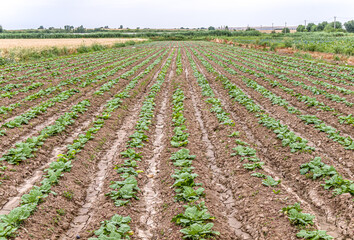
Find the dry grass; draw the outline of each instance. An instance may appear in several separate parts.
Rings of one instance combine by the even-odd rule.
[[[148,39],[136,38],[75,38],[73,39],[0,39],[0,64],[18,62],[23,61],[36,60],[41,58],[45,58],[69,55],[77,53],[82,53],[96,51],[105,49],[105,48],[129,46],[137,42],[145,41]]]
[[[89,46],[95,44],[108,45],[112,45],[115,43],[122,43],[128,41],[133,41],[137,42],[140,41],[144,41],[147,39],[135,38],[76,38],[74,39],[0,39],[0,49],[23,48],[33,48],[58,47],[77,47],[83,45]]]

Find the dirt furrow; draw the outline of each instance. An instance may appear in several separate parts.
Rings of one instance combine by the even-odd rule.
[[[87,143],[84,150],[78,154],[70,173],[64,175],[58,186],[54,188],[54,192],[60,193],[56,196],[50,195],[47,201],[39,207],[39,213],[34,215],[26,221],[24,227],[28,230],[24,231],[20,231],[19,239],[24,239],[24,237],[29,235],[38,236],[37,240],[49,238],[56,239],[61,239],[61,237],[67,237],[66,234],[75,234],[77,229],[70,231],[71,227],[81,227],[73,222],[75,218],[81,215],[85,215],[85,211],[88,210],[87,214],[91,215],[84,227],[77,235],[84,235],[88,233],[85,229],[92,224],[98,224],[97,215],[101,214],[106,211],[99,209],[112,201],[103,196],[106,193],[107,187],[110,183],[108,175],[112,174],[113,166],[109,170],[104,164],[106,154],[112,154],[109,149],[112,149],[112,145],[117,139],[117,135],[112,133],[119,134],[120,127],[126,124],[130,124],[126,117],[132,114],[130,106],[142,101],[145,94],[140,94],[146,91],[147,87],[147,82],[142,79],[139,87],[139,91],[134,91],[131,97],[110,119],[106,121],[105,127],[99,132],[94,140]],[[99,174],[104,172],[106,167],[106,177],[102,178]],[[118,145],[118,149],[113,149],[117,153],[123,147]],[[83,216],[80,221],[86,221],[87,216]],[[58,214],[58,209],[64,212],[62,215]],[[113,213],[115,209],[111,208],[108,213]],[[72,193],[72,197],[68,197],[67,193]],[[130,132],[126,132],[125,139]],[[50,229],[45,226],[52,225]],[[87,203],[92,205],[88,208]],[[153,82],[150,77],[149,82]],[[94,188],[94,192],[89,191]],[[51,219],[49,222],[45,219]],[[103,158],[103,162],[99,163]],[[95,176],[93,180],[91,176]]]
[[[301,159],[298,164],[296,164],[290,167],[289,162],[283,161],[275,161],[274,156],[279,156],[280,159],[293,158],[287,154],[283,150],[276,154],[273,150],[279,151],[279,148],[274,149],[274,141],[269,139],[269,133],[264,133],[259,136],[258,124],[253,117],[247,115],[246,120],[243,116],[242,120],[238,119],[235,123],[240,122],[244,125],[249,126],[249,132],[251,129],[253,133],[259,140],[257,143],[257,149],[264,154],[264,160],[269,161],[270,165],[274,170],[273,172],[278,172],[282,173],[281,176],[287,183],[288,186],[292,186],[293,188],[299,196],[311,204],[311,209],[316,210],[316,216],[319,215],[322,221],[319,226],[328,228],[330,232],[337,236],[350,234],[350,231],[347,230],[349,225],[342,222],[348,216],[346,213],[338,219],[338,215],[341,210],[334,208],[339,202],[343,202],[339,205],[344,209],[349,200],[347,195],[344,199],[340,198],[336,198],[333,202],[329,203],[327,198],[330,198],[331,194],[329,191],[325,194],[325,190],[321,189],[321,186],[317,186],[315,190],[321,192],[321,195],[308,194],[311,192],[315,192],[310,188],[308,181],[299,172],[299,166],[303,163],[309,161],[310,157],[308,154],[296,154],[300,156],[305,155],[302,157],[296,157],[296,159]],[[217,85],[214,81],[209,81],[214,91],[220,91],[219,98],[224,100],[224,104],[226,104],[225,96],[227,96],[227,92]],[[242,115],[241,113],[249,115],[242,106],[238,107],[236,102],[233,107],[229,107],[231,111]],[[329,158],[335,166],[338,166],[338,162],[333,159]],[[264,143],[264,138],[266,138],[267,142],[272,141],[269,143],[259,145],[259,143]],[[333,223],[333,214],[337,215],[337,219]],[[326,155],[322,154],[323,158],[328,159]],[[318,202],[323,202],[323,205],[319,205]],[[294,183],[292,179],[296,179],[296,184]],[[338,169],[344,169],[339,165]],[[212,77],[208,77],[208,79],[213,79]],[[346,168],[341,172],[345,172]],[[292,177],[288,178],[290,174]],[[292,162],[295,163],[299,160]]]
[[[111,176],[116,174],[112,165],[117,155],[122,149],[121,143],[125,141],[128,135],[134,129],[128,129],[132,122],[135,123],[136,115],[130,116],[131,111],[139,107],[144,99],[146,89],[150,88],[155,81],[163,65],[167,58],[165,58],[153,72],[149,74],[148,81],[142,79],[139,87],[138,85],[131,95],[131,100],[126,100],[130,103],[122,107],[124,114],[119,114],[108,120],[111,124],[106,124],[106,131],[102,129],[104,132],[100,133],[98,140],[94,139],[93,142],[101,144],[101,140],[104,145],[98,146],[99,151],[97,155],[93,156],[90,152],[92,152],[92,143],[88,143],[88,148],[82,153],[90,158],[90,162],[96,159],[100,160],[98,164],[93,164],[88,170],[86,164],[86,160],[79,158],[75,161],[71,172],[65,175],[59,185],[63,187],[75,186],[79,181],[80,190],[72,192],[78,195],[75,199],[79,198],[80,202],[71,203],[71,201],[67,202],[67,206],[62,204],[60,209],[72,209],[70,214],[66,220],[67,224],[60,226],[53,236],[69,239],[73,236],[79,236],[87,234],[87,228],[90,228],[90,224],[97,224],[97,216],[107,211],[100,209],[112,201],[106,198],[104,194],[107,193],[107,184],[109,187]],[[95,176],[94,179],[77,172],[81,170],[82,172],[89,171]],[[115,129],[115,134],[111,134],[107,129]],[[120,129],[116,125],[120,122],[124,127]],[[135,104],[135,108],[133,109],[126,107]],[[63,198],[59,198],[59,204],[63,202]],[[113,214],[115,207],[108,212]],[[34,216],[30,218],[36,219],[40,216]],[[100,151],[103,147],[108,150]],[[42,204],[47,205],[48,201]],[[61,191],[54,190],[56,193]],[[35,233],[37,230],[32,228]],[[137,95],[138,99],[134,100]],[[60,195],[63,195],[63,190]],[[78,174],[78,177],[74,174]],[[129,116],[126,118],[122,117]]]
[[[62,153],[66,150],[66,146],[74,140],[79,134],[83,133],[86,128],[88,127],[92,120],[90,120],[85,122],[68,137],[63,144],[54,148],[52,152],[49,154],[49,158],[47,162],[32,173],[29,178],[23,179],[23,183],[18,186],[14,190],[17,194],[16,196],[10,197],[0,209],[0,215],[8,214],[12,210],[20,204],[21,197],[32,188],[34,184],[40,180],[45,173],[43,170],[49,167],[50,163],[54,162],[57,158],[58,154]]]
[[[206,145],[207,149],[206,156],[209,159],[208,164],[212,171],[213,175],[213,179],[211,182],[216,188],[220,188],[224,190],[219,196],[220,201],[223,205],[222,207],[225,211],[221,212],[227,217],[229,227],[234,230],[235,235],[240,239],[252,239],[250,235],[246,231],[242,230],[242,224],[235,216],[236,213],[234,208],[234,204],[235,200],[231,191],[222,183],[225,182],[225,177],[221,169],[217,165],[214,151],[214,147],[212,143],[209,138],[208,133],[205,127],[202,119],[202,115],[199,109],[197,104],[196,95],[192,85],[191,85],[189,80],[189,88],[193,105],[195,117],[199,125],[202,132],[202,140]],[[188,70],[186,70],[186,79],[190,79],[188,75]]]
[[[91,72],[96,73],[93,75],[91,74],[88,78],[92,78],[98,74],[103,74],[108,72],[113,69],[111,68],[116,65],[117,61],[122,61],[124,58],[116,58],[116,60],[102,66],[102,64],[98,64],[95,68],[91,69],[84,69],[84,71],[81,70],[65,76],[66,79],[81,78],[85,75]],[[6,119],[3,124],[8,122],[12,120],[30,108],[40,104],[43,101],[47,100],[48,96],[53,96],[53,94],[48,94],[50,95],[28,101],[23,102],[19,108],[16,108],[12,111],[4,116]],[[78,83],[62,86],[60,91],[62,91],[76,87],[81,83],[79,81]],[[107,81],[115,78],[113,77],[117,75],[124,71],[126,69],[122,69],[112,76],[110,76],[102,82],[97,83],[100,85],[100,83],[105,84],[103,83]],[[133,67],[138,64],[146,58],[150,56],[155,53],[151,53],[143,58],[137,63],[130,65]],[[19,99],[11,99],[15,102],[19,102],[26,96],[19,96]],[[52,82],[52,78],[46,81],[51,82],[51,86],[55,86],[60,82]],[[60,77],[54,81],[62,81],[64,77]],[[97,73],[97,71],[107,68],[105,72],[101,72]],[[42,86],[39,91],[46,88]],[[55,93],[59,93],[59,90],[54,92]],[[91,67],[92,66],[95,62],[91,63]],[[137,55],[142,53],[140,51]],[[134,53],[130,55],[134,56]],[[127,57],[131,57],[129,54]]]
[[[335,94],[339,93],[333,89],[324,88],[323,86],[314,84],[310,81],[305,78],[309,78],[312,80],[316,80],[326,82],[332,85],[352,90],[354,90],[354,87],[352,86],[334,82],[327,79],[311,75],[308,75],[300,71],[296,71],[292,69],[287,69],[286,65],[283,64],[278,62],[279,61],[273,62],[275,61],[270,62],[269,59],[270,58],[266,59],[261,56],[255,56],[247,55],[246,53],[246,58],[249,58],[248,62],[255,60],[258,64],[261,63],[263,64],[268,62],[269,66],[274,67],[288,71],[287,75],[290,76],[293,74],[302,76],[301,78],[304,83],[307,83],[313,86],[319,87],[334,94]],[[239,49],[233,50],[235,49],[226,48],[222,48],[223,51],[235,57],[240,55],[245,58],[245,52],[241,52],[241,54]],[[333,78],[335,77],[328,76],[327,74],[327,77]],[[350,96],[346,95],[344,95],[348,97]]]
[[[221,74],[224,74],[235,84],[249,97],[255,101],[260,107],[264,111],[271,116],[275,116],[275,119],[280,120],[280,123],[287,125],[289,129],[298,135],[299,137],[307,139],[309,141],[308,145],[316,148],[316,150],[328,158],[337,166],[343,169],[346,174],[352,179],[354,179],[354,165],[350,160],[353,153],[349,150],[344,150],[343,146],[327,138],[326,133],[320,133],[311,126],[306,125],[299,119],[295,116],[290,114],[281,107],[273,105],[269,100],[264,98],[261,94],[249,88],[241,81],[225,73],[225,71],[220,70],[220,67],[214,65],[215,69]],[[204,67],[201,67],[199,60],[195,58],[197,64],[201,72],[210,79],[214,79],[214,77],[206,71]],[[214,81],[210,81],[211,84],[216,85]]]
[[[78,215],[74,218],[70,225],[70,228],[61,237],[62,240],[69,239],[74,239],[81,235],[79,234],[90,222],[94,213],[93,209],[99,200],[99,199],[104,198],[104,192],[102,192],[103,186],[107,173],[107,171],[113,168],[113,160],[117,158],[119,153],[119,147],[127,140],[128,134],[133,131],[134,124],[134,120],[138,117],[138,111],[141,106],[143,98],[140,98],[137,102],[134,107],[130,109],[131,114],[125,117],[123,125],[115,134],[114,140],[112,146],[108,149],[106,153],[97,164],[98,171],[96,173],[94,178],[91,183],[87,189],[85,203],[78,211]]]
[[[294,83],[290,83],[284,80],[279,77],[274,76],[271,74],[265,73],[265,74],[269,79],[274,80],[281,82],[283,86],[290,88],[294,90],[299,93],[306,95],[310,97],[314,97],[319,101],[323,102],[327,105],[337,110],[337,111],[347,115],[351,113],[353,108],[341,102],[336,102],[332,100],[329,99],[322,94],[318,94],[318,95],[315,94],[311,91],[307,89],[304,89]],[[253,67],[249,66],[244,62],[239,61],[235,63],[246,68],[254,70],[257,73],[263,73],[263,72]],[[256,77],[252,74],[246,74],[238,70],[235,71],[237,71],[242,75],[253,78]],[[349,95],[344,96],[344,95],[340,93],[336,93],[343,97],[349,97],[348,101],[353,98]],[[292,79],[298,81],[302,82],[303,80],[296,77],[292,77],[290,76]],[[232,61],[235,62],[234,58]]]
[[[135,122],[135,119],[137,119],[139,111],[138,111],[141,107],[144,97],[139,95],[139,99],[133,108],[129,110],[133,113],[124,119],[124,123],[120,129],[116,132],[115,137],[113,144],[106,154],[98,164],[98,171],[90,185],[87,189],[85,204],[78,210],[78,214],[71,223],[70,227],[66,233],[60,238],[65,239],[72,239],[80,235],[80,233],[90,224],[96,213],[95,209],[97,206],[97,202],[101,201],[104,197],[103,187],[108,173],[106,172],[113,168],[113,161],[117,158],[123,143],[127,141],[128,134],[132,133]],[[157,71],[153,79],[147,87],[148,89],[153,83],[157,76],[159,71]]]
[[[129,69],[123,69],[117,72],[116,74],[105,79],[105,81],[96,86],[81,90],[81,92],[77,94],[72,97],[74,99],[69,99],[61,103],[59,102],[53,107],[48,109],[48,112],[33,119],[31,119],[29,125],[25,125],[20,129],[15,128],[8,131],[8,135],[11,136],[11,139],[7,139],[1,143],[5,145],[0,145],[4,149],[9,148],[9,146],[13,146],[16,142],[21,141],[25,139],[34,135],[42,130],[47,126],[53,123],[58,116],[67,111],[78,102],[81,101],[89,96],[93,96],[96,98],[102,98],[95,95],[94,96],[94,92],[98,90],[103,84],[111,79],[117,78],[116,76],[128,71],[137,64],[141,63],[137,61],[137,63],[129,67]],[[143,69],[128,79],[130,79],[141,74],[146,69]],[[27,135],[25,132],[26,130],[30,132]],[[20,139],[16,138],[21,133]],[[125,81],[123,78],[119,81]],[[49,116],[49,119],[45,119]]]
[[[165,147],[164,141],[165,135],[165,123],[167,104],[169,97],[168,95],[169,91],[165,91],[163,95],[163,100],[159,112],[156,116],[156,121],[153,145],[153,156],[147,160],[148,166],[146,173],[149,178],[142,190],[143,193],[142,204],[145,209],[140,217],[140,222],[137,231],[138,236],[142,239],[152,239],[153,235],[153,231],[156,229],[157,223],[155,218],[159,211],[156,208],[157,205],[161,204],[162,200],[159,191],[159,189],[156,185],[158,184],[155,177],[160,170],[161,153]],[[173,71],[170,72],[168,79],[167,86],[169,86],[173,75]],[[139,226],[145,226],[143,228]]]
[[[26,167],[14,166],[10,166],[16,169],[16,171],[11,171],[6,174],[11,180],[11,185],[5,183],[1,185],[1,189],[9,189],[14,187],[12,186],[21,183],[28,177],[32,175],[33,169],[39,168],[40,170],[43,165],[42,162],[48,163],[48,159],[43,157],[41,153],[43,151],[51,151],[50,149],[54,148],[57,143],[55,139],[59,138],[59,142],[65,141],[62,138],[66,136],[59,136],[49,142],[56,142],[54,145],[49,143],[48,144],[52,148],[45,147],[47,144],[44,144],[44,149],[40,149],[39,155],[40,161],[36,161],[36,164],[33,164],[33,161],[30,161],[31,165],[26,164]],[[95,109],[91,109],[91,113],[95,114],[103,110],[104,104],[113,97],[109,97],[109,91],[105,96],[105,98],[100,97],[100,101],[96,102],[101,104]],[[122,89],[130,80],[123,80],[111,89],[110,93],[114,93],[118,89]],[[5,197],[13,196],[17,193],[14,188],[13,191],[4,191],[4,194],[2,194],[2,201],[5,201]],[[80,118],[80,121],[84,121],[88,118],[91,119],[90,115],[86,114],[84,118]],[[67,132],[75,131],[75,125],[68,128]],[[69,136],[69,140],[73,138]],[[40,165],[37,168],[36,165]],[[93,91],[90,92],[93,94]],[[106,99],[106,101],[102,100]]]

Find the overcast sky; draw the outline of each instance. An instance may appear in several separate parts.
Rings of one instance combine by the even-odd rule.
[[[6,29],[14,29],[37,28],[42,24],[45,28],[52,27],[61,27],[65,25],[82,26],[89,28],[98,27],[107,25],[112,28],[122,26],[132,28],[138,27],[165,28],[223,26],[235,27],[254,26],[271,26],[273,22],[275,26],[283,26],[286,21],[288,26],[303,24],[305,19],[309,22],[330,21],[336,16],[338,21],[345,22],[354,18],[354,0],[237,0],[123,0],[0,0],[0,24]]]

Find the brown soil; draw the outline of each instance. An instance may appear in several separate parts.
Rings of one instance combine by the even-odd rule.
[[[52,189],[57,195],[50,194],[32,215],[21,224],[15,239],[87,239],[94,236],[93,231],[100,227],[100,222],[109,219],[115,214],[131,217],[132,239],[182,239],[181,227],[170,221],[175,215],[183,212],[184,203],[175,201],[175,190],[171,187],[175,179],[171,177],[175,168],[170,159],[171,154],[177,150],[169,144],[173,134],[172,115],[172,95],[178,84],[185,94],[184,108],[189,142],[186,147],[197,158],[193,161],[194,173],[199,174],[195,182],[202,183],[206,193],[203,199],[211,215],[215,217],[213,230],[221,232],[215,239],[243,239],[272,240],[295,239],[298,231],[280,211],[285,207],[298,201],[306,213],[315,215],[314,228],[324,230],[339,240],[354,239],[354,205],[350,193],[335,197],[321,186],[322,180],[312,181],[299,173],[300,165],[308,162],[316,156],[322,157],[323,162],[332,165],[347,179],[353,180],[354,168],[353,151],[345,150],[341,146],[298,119],[245,85],[237,75],[231,75],[221,67],[207,59],[218,72],[229,78],[231,82],[242,89],[271,116],[279,120],[297,134],[307,139],[316,149],[313,153],[303,152],[291,153],[289,147],[284,147],[274,133],[258,123],[258,118],[237,102],[230,99],[228,93],[189,48],[211,47],[214,52],[226,52],[215,44],[197,42],[189,43],[164,42],[170,54],[181,45],[183,72],[177,76],[176,51],[162,87],[155,99],[154,117],[146,134],[149,140],[140,150],[144,159],[138,163],[138,169],[144,171],[137,176],[139,189],[138,200],[132,199],[128,205],[118,208],[106,194],[112,181],[121,180],[114,167],[124,161],[119,153],[125,150],[128,138],[133,132],[143,102],[166,62],[168,55],[146,76],[140,80],[129,96],[105,123],[102,129],[85,146],[77,155],[70,172],[66,172]],[[5,137],[0,146],[5,150],[24,135],[35,134],[35,128],[46,124],[79,100],[87,98],[92,101],[88,111],[63,133],[49,139],[39,150],[34,158],[3,172],[0,188],[0,200],[2,207],[10,198],[14,203],[32,186],[41,180],[44,168],[74,140],[76,136],[91,127],[95,116],[102,110],[105,102],[127,85],[131,79],[146,68],[140,69],[136,75],[121,81],[102,96],[92,94],[100,85],[132,68],[135,64],[83,90],[80,94],[57,106],[47,114],[42,115],[30,122],[34,125],[11,131],[11,135]],[[232,156],[233,148],[237,146],[235,139],[227,136],[234,131],[240,131],[239,138],[257,151],[257,155],[266,165],[258,171],[281,181],[280,185],[271,188],[264,186],[260,178],[252,177],[239,156]],[[187,50],[191,53],[199,71],[208,81],[216,97],[220,99],[223,108],[234,122],[234,126],[220,124],[203,95],[187,56]],[[319,116],[325,122],[353,135],[350,128],[337,123],[335,117],[314,109],[309,109],[292,97],[254,76],[238,73],[250,78],[291,103],[302,111]],[[150,45],[155,52],[161,49],[161,44]],[[229,51],[230,56],[237,55]],[[235,62],[242,65],[242,61]]]

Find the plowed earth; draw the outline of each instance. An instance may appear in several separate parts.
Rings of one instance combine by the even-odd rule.
[[[204,55],[205,51],[224,55],[230,62],[231,57],[239,57],[231,49],[239,47],[207,42],[163,42],[144,44],[133,48],[124,48],[120,51],[110,50],[96,58],[94,54],[86,56],[96,64],[117,58],[117,61],[140,54],[142,59],[86,87],[76,85],[63,87],[62,91],[73,88],[78,89],[79,93],[36,117],[20,127],[8,130],[8,135],[0,136],[1,158],[16,142],[25,141],[27,137],[38,136],[41,130],[50,125],[60,116],[80,101],[88,99],[91,104],[86,112],[82,114],[62,132],[47,139],[31,157],[14,166],[4,161],[0,162],[0,214],[7,214],[20,205],[20,198],[41,182],[50,163],[56,161],[58,154],[66,154],[66,147],[92,127],[97,116],[104,111],[107,102],[124,89],[133,79],[141,74],[157,59],[166,53],[157,64],[138,80],[136,85],[122,101],[121,105],[113,111],[102,127],[75,156],[70,171],[64,173],[52,187],[52,193],[38,203],[36,210],[19,224],[16,232],[9,239],[87,239],[94,236],[94,231],[100,227],[102,221],[108,220],[115,214],[131,217],[132,239],[182,239],[181,227],[171,221],[174,216],[182,212],[186,203],[175,200],[174,180],[171,176],[175,168],[169,157],[177,150],[170,144],[174,127],[172,120],[172,95],[178,86],[184,93],[184,115],[189,136],[186,147],[196,157],[193,161],[194,173],[198,174],[196,181],[203,185],[205,195],[202,199],[213,218],[213,230],[221,233],[212,237],[219,239],[252,239],[273,240],[296,239],[299,228],[291,224],[287,216],[282,213],[280,209],[298,202],[305,213],[315,215],[313,229],[324,230],[335,239],[347,240],[354,239],[354,209],[353,195],[347,193],[336,196],[331,191],[323,188],[324,179],[314,180],[300,174],[300,166],[320,156],[324,163],[333,166],[345,179],[354,180],[354,150],[347,149],[299,119],[246,85],[240,77],[250,78],[305,113],[315,115],[325,123],[341,131],[347,136],[354,138],[354,124],[341,124],[333,113],[309,107],[292,96],[270,85],[251,73],[242,73],[227,62],[227,67],[239,73],[234,76]],[[148,139],[139,151],[143,157],[138,164],[138,199],[133,199],[125,206],[117,207],[107,194],[111,191],[110,182],[120,180],[114,166],[124,162],[120,152],[125,151],[129,137],[134,131],[143,103],[166,63],[171,58],[161,89],[154,99],[155,105],[152,123],[145,133]],[[226,77],[252,99],[270,116],[280,121],[299,136],[304,137],[315,150],[291,152],[289,147],[284,146],[276,134],[259,123],[259,119],[242,105],[231,98],[215,74],[209,72],[195,52],[211,64],[218,73]],[[277,187],[267,187],[262,184],[262,179],[251,176],[252,171],[243,168],[245,163],[240,156],[231,155],[238,145],[233,137],[227,136],[236,131],[240,133],[238,139],[248,143],[256,152],[257,157],[265,163],[260,172],[282,181]],[[224,125],[219,122],[196,79],[195,69],[197,69],[206,80],[234,125]],[[44,68],[39,68],[47,78],[42,79],[44,89],[65,80],[68,69],[87,66],[76,56],[65,60],[71,67],[66,67],[62,60],[55,65],[56,58],[39,65],[57,66],[62,78],[51,78]],[[335,109],[337,113],[347,115],[354,112],[353,107],[333,102],[321,95],[317,95],[270,76],[272,80],[278,80],[285,86],[301,93],[314,97]],[[120,80],[101,95],[94,94],[103,84],[117,78],[160,50],[158,55],[131,75]],[[27,103],[5,116],[12,119],[49,98],[45,97]],[[23,68],[12,75],[18,77],[26,73],[26,66],[13,66],[1,72],[8,80],[16,67]],[[67,77],[75,77],[112,65],[114,61],[82,70]],[[2,106],[15,102],[39,90],[33,90],[19,94],[15,99],[0,100]],[[336,72],[336,66],[327,64],[326,70]],[[245,62],[241,59],[233,62],[245,67]],[[177,64],[178,55],[181,59],[182,67]],[[182,74],[177,74],[177,68],[182,68]],[[287,77],[299,80],[290,73]],[[192,69],[191,60],[197,65]],[[354,96],[350,95],[346,99],[353,100]],[[327,78],[322,81],[331,83]]]

